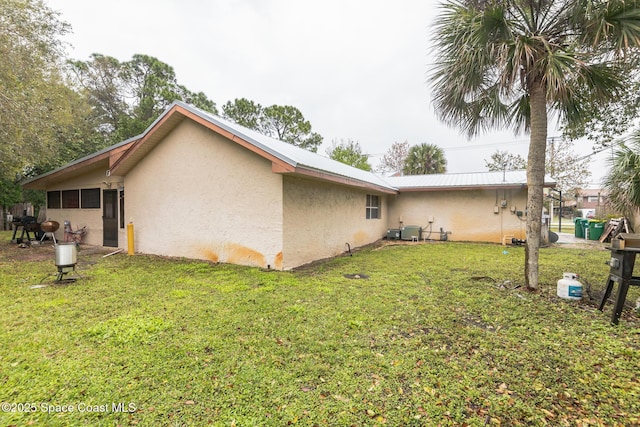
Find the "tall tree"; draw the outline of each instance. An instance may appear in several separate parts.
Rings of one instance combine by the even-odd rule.
[[[322,136],[312,131],[312,127],[310,123],[296,107],[273,105],[265,107],[244,98],[240,98],[226,103],[222,108],[224,117],[237,123],[276,139],[316,152],[323,140]]]
[[[128,90],[129,95],[133,101],[132,111],[130,115],[125,118],[122,128],[120,139],[125,139],[143,132],[173,101],[180,100],[187,102],[199,101],[198,107],[214,114],[218,113],[215,104],[202,94],[195,94],[178,84],[174,68],[152,56],[137,54],[129,61],[122,64],[122,74]]]
[[[565,124],[562,130],[565,138],[573,140],[585,137],[593,143],[593,150],[597,151],[610,146],[615,143],[615,139],[626,133],[636,125],[640,116],[640,77],[635,73],[631,73],[635,78],[627,84],[619,91],[617,99],[610,103],[603,103],[596,97],[591,97],[587,94],[588,101],[581,110],[580,120]]]
[[[306,149],[310,151],[316,152],[323,139],[319,134],[311,131],[311,124],[296,107],[272,105],[263,109],[266,127],[274,137],[278,139]]]
[[[409,150],[403,170],[404,175],[408,175],[436,174],[446,172],[446,159],[443,150],[438,146],[431,144],[425,143],[413,146]]]
[[[562,138],[559,139],[551,138],[548,143],[546,153],[546,173],[556,181],[556,188],[566,194],[574,194],[579,189],[587,185],[591,174],[588,167],[589,161],[586,157],[577,155],[573,150],[573,144],[568,139]]]
[[[263,124],[263,107],[259,104],[245,98],[240,98],[233,101],[229,101],[224,105],[222,107],[224,117],[242,126],[264,133],[262,128]]]
[[[326,151],[330,158],[332,159],[366,171],[371,171],[371,166],[368,161],[368,156],[362,153],[362,149],[359,143],[350,139],[346,140],[341,140],[339,143],[337,140],[333,140],[332,145]]]
[[[485,164],[489,171],[519,170],[524,170],[527,166],[527,161],[521,156],[510,153],[507,151],[497,150],[490,156],[490,160],[485,159]]]
[[[525,280],[528,288],[537,289],[539,285],[539,256],[548,118],[548,109],[554,109],[563,123],[573,123],[580,120],[583,108],[595,99],[604,104],[615,100],[631,80],[630,66],[636,66],[636,52],[640,42],[640,6],[636,1],[552,0],[450,0],[445,3],[435,25],[435,45],[438,55],[430,80],[433,84],[435,107],[442,120],[451,125],[459,127],[470,136],[490,128],[510,127],[516,131],[527,130],[530,134],[527,175],[528,188],[525,260]]]
[[[407,140],[401,143],[395,141],[387,152],[383,156],[378,166],[378,170],[381,172],[387,172],[402,173],[404,168],[409,151],[410,146]]]
[[[69,29],[67,24],[59,20],[58,14],[50,9],[40,0],[0,0],[0,96],[0,179],[13,180],[25,167],[43,156],[49,156],[56,152],[57,145],[54,116],[64,116],[66,100],[64,96],[64,85],[59,70],[59,65],[64,55],[64,47],[60,39]]]
[[[88,61],[68,61],[76,85],[88,98],[94,110],[94,115],[97,122],[97,130],[103,134],[109,144],[116,143],[141,133],[175,100],[181,100],[213,114],[218,114],[215,103],[202,92],[193,92],[178,83],[173,67],[151,56],[139,54],[134,55],[130,61],[121,62],[114,58],[99,54],[93,54]]]
[[[556,181],[556,188],[566,194],[575,194],[575,190],[584,187],[588,182],[591,173],[588,167],[588,158],[584,156],[579,156],[572,150],[573,146],[570,140],[563,138],[551,138],[547,146],[545,157],[546,161],[545,173]],[[513,154],[506,151],[497,150],[490,156],[490,161],[485,158],[485,163],[489,171],[518,170],[522,170],[527,168],[527,161],[522,156]]]
[[[122,64],[115,58],[96,53],[91,55],[88,61],[78,61],[70,60],[68,64],[72,81],[84,95],[93,108],[92,115],[94,119],[97,131],[107,137],[118,130],[123,117],[128,115],[129,106],[126,101],[126,85],[122,75]]]
[[[545,174],[553,178],[556,183],[556,189],[560,190],[565,194],[575,194],[576,190],[583,187],[587,184],[591,174],[588,165],[589,161],[587,157],[583,156],[578,156],[573,150],[573,145],[570,140],[563,138],[551,138],[548,143],[545,156],[546,160]],[[491,156],[490,161],[485,159],[485,164],[490,171],[514,170],[522,170],[527,168],[527,161],[522,156],[513,154],[506,151],[497,150]]]
[[[607,190],[609,202],[614,209],[623,214],[633,218],[640,207],[640,130],[636,130],[632,136],[615,147],[614,153],[610,161],[610,169],[607,175],[604,176],[603,187]],[[635,224],[636,228],[639,224]]]

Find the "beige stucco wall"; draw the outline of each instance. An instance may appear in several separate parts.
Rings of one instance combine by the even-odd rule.
[[[373,242],[383,237],[387,229],[387,197],[378,193],[335,184],[291,176],[284,176],[284,225],[283,229],[284,241],[284,268],[289,269],[316,260],[342,254],[347,248],[347,242],[352,249]],[[381,197],[381,219],[366,219],[366,194],[375,194]]]
[[[125,177],[125,221],[134,223],[135,252],[202,259],[261,267],[282,268],[282,176],[271,172],[271,162],[187,119],[181,124],[140,161]],[[121,246],[127,248],[127,242],[123,238]]]
[[[116,177],[106,177],[105,173],[106,169],[106,165],[100,164],[94,169],[87,173],[64,182],[65,183],[50,186],[46,191],[59,191],[81,189],[100,188],[100,195],[101,199],[100,208],[88,209],[47,209],[46,215],[46,219],[56,221],[60,224],[60,229],[54,233],[57,240],[63,241],[64,237],[63,225],[65,220],[70,221],[73,231],[86,226],[87,233],[85,235],[82,242],[88,244],[101,246],[103,242],[102,223],[102,190],[108,188],[103,182],[114,182],[114,186]]]
[[[463,241],[494,242],[501,243],[504,235],[511,235],[520,239],[525,239],[525,216],[520,218],[511,210],[524,212],[526,205],[526,190],[477,190],[406,192],[391,197],[387,223],[389,228],[400,228],[400,220],[406,225],[416,225],[429,229],[429,219],[433,219],[431,239],[438,240],[440,236],[440,228],[452,232],[448,236],[448,240]],[[501,207],[501,200],[506,200],[506,208]],[[497,203],[498,213],[493,212]]]

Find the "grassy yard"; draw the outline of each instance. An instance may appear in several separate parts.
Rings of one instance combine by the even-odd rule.
[[[373,247],[293,272],[278,272],[178,259],[117,254],[106,258],[84,247],[78,255],[80,280],[72,284],[31,288],[56,271],[51,247],[18,248],[8,243],[10,234],[0,231],[0,403],[0,426],[18,425],[55,426],[277,426],[290,425],[313,426],[485,426],[631,426],[640,424],[640,318],[628,307],[617,327],[610,326],[611,302],[602,314],[594,301],[571,302],[555,297],[556,283],[565,270],[581,274],[591,283],[593,294],[602,290],[608,271],[609,251],[599,249],[544,248],[541,252],[542,291],[533,294],[522,289],[524,248],[450,242]],[[633,287],[627,300],[634,304],[640,293]]]

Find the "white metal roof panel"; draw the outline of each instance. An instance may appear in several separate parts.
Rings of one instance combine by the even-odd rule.
[[[408,188],[416,189],[419,188],[446,188],[469,187],[493,187],[526,185],[527,179],[525,170],[518,170],[514,171],[508,171],[465,173],[453,173],[421,175],[410,175],[394,177],[386,177],[385,180],[394,187],[400,190]],[[556,183],[549,177],[545,177],[545,185],[550,185]]]

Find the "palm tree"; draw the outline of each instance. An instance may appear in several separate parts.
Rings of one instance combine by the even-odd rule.
[[[609,203],[615,210],[625,215],[633,217],[640,206],[640,131],[636,131],[626,143],[622,143],[616,148],[610,161],[610,169],[603,182],[603,186],[607,190]]]
[[[431,144],[423,143],[410,148],[407,155],[403,169],[403,173],[406,175],[410,175],[433,174],[446,172],[446,161],[443,150],[439,147]]]
[[[435,46],[437,58],[430,80],[433,85],[436,111],[444,122],[460,128],[470,136],[491,128],[512,128],[515,132],[526,131],[530,133],[527,174],[528,188],[525,263],[525,279],[528,289],[538,289],[538,270],[548,118],[548,111],[554,110],[560,122],[569,123],[581,120],[581,110],[588,105],[595,105],[594,99],[603,105],[615,99],[630,78],[631,59],[640,44],[640,7],[635,1],[615,0],[611,1],[579,0],[447,0],[435,25]]]

